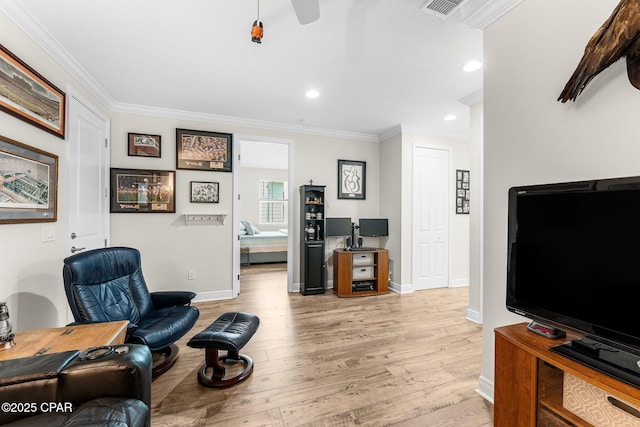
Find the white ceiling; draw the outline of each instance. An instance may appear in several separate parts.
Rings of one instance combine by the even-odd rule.
[[[250,27],[257,16],[257,0],[3,0],[3,10],[51,52],[115,111],[143,111],[148,107],[209,115],[215,118],[245,121],[254,125],[266,122],[301,131],[323,129],[376,138],[400,124],[431,133],[466,139],[469,123],[468,106],[458,101],[482,89],[482,70],[467,74],[461,69],[468,60],[482,60],[482,31],[463,24],[459,12],[445,20],[421,11],[424,0],[320,0],[320,20],[307,25],[298,24],[290,0],[261,0],[260,18],[264,25],[263,44],[251,43]],[[308,100],[304,95],[309,88],[319,90],[320,97]],[[442,120],[449,113],[458,116],[453,122]]]

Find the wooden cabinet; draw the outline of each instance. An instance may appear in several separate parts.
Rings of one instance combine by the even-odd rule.
[[[300,261],[300,292],[304,295],[321,294],[325,292],[326,286],[324,237],[325,229],[325,186],[311,185],[302,185],[300,189],[301,204],[300,235],[300,248],[301,252]]]
[[[550,351],[549,347],[578,338],[578,335],[568,333],[566,338],[559,340],[552,340],[528,331],[524,323],[495,329],[494,427],[571,426],[592,427],[593,425],[563,407],[563,383],[565,374],[570,374],[610,395],[634,405],[640,405],[640,389]]]
[[[388,293],[388,276],[389,272],[388,268],[388,251],[385,249],[375,249],[368,251],[353,251],[342,249],[335,249],[333,252],[333,290],[336,295],[343,297],[374,295]]]

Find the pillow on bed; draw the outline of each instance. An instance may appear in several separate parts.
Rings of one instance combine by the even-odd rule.
[[[254,234],[253,229],[251,225],[248,221],[241,221],[241,223],[246,233],[246,235],[252,235]]]
[[[252,229],[253,233],[254,234],[258,234],[262,232],[254,225],[250,223],[249,224]]]

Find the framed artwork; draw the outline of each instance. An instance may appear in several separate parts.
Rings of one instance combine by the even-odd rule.
[[[191,193],[190,201],[193,203],[219,203],[219,182],[207,182],[191,181]]]
[[[203,131],[180,129],[176,129],[176,168],[181,169],[215,171],[232,172],[232,134]]]
[[[175,183],[176,175],[175,171],[161,170],[147,170],[111,168],[110,173],[111,196],[110,213],[175,213]]]
[[[338,199],[353,199],[362,200],[366,199],[366,162],[362,161],[338,160]]]
[[[470,214],[470,178],[468,170],[456,170],[456,214]]]
[[[128,133],[128,155],[131,156],[152,157],[161,158],[161,136],[157,135],[133,133]]]
[[[65,104],[66,100],[65,93],[52,84],[3,46],[0,44],[0,109],[61,138],[65,139]]]
[[[0,223],[56,222],[57,218],[57,192],[58,156],[29,146],[0,135]]]

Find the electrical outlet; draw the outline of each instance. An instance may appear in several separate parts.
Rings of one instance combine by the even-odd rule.
[[[188,280],[195,280],[196,278],[196,270],[188,270]]]

